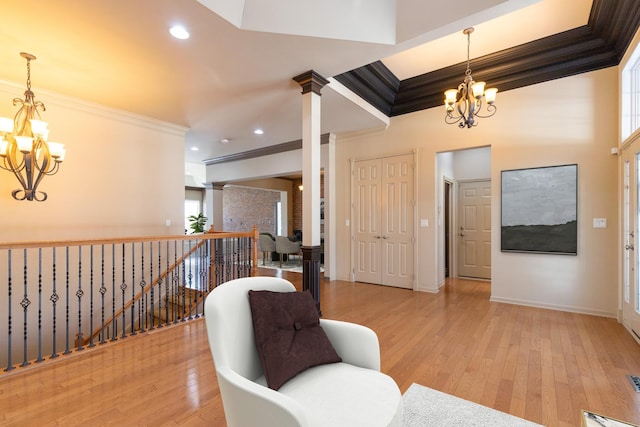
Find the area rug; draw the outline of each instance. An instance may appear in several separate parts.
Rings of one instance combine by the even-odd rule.
[[[259,268],[280,269],[285,271],[301,273],[303,272],[303,268],[301,263],[294,263],[284,262],[281,269],[278,262],[274,262],[270,263],[269,262],[263,266],[262,263],[257,264]],[[325,272],[323,267],[321,264],[320,272]]]
[[[403,427],[443,427],[447,426],[464,427],[541,427],[540,425],[457,397],[413,383],[403,396],[404,414]]]

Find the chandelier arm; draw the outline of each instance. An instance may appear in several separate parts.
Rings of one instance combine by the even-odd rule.
[[[46,155],[43,159],[42,166],[40,167],[37,162],[37,159],[33,159],[32,164],[36,167],[31,170],[29,182],[29,188],[35,193],[39,185],[43,178],[47,175],[47,171],[49,167],[50,161],[51,163],[51,158]],[[37,169],[37,175],[35,175],[35,181],[34,179],[34,175]],[[39,201],[36,196],[35,199]]]
[[[38,137],[34,142],[33,153],[37,153],[39,155],[33,157],[33,163],[36,169],[41,173],[47,175],[53,174],[56,172],[50,173],[51,169],[56,165],[51,166],[52,158],[48,146],[42,139]],[[42,156],[42,164],[39,164],[38,157]]]
[[[453,116],[449,111],[445,116],[445,123],[448,124],[455,124],[459,122],[461,120],[463,120],[463,117],[459,116]]]
[[[27,198],[27,193],[25,190],[21,189],[17,189],[13,191],[12,190],[11,196],[16,200],[21,201],[26,199],[28,200],[32,200]],[[17,196],[21,193],[24,195],[21,197]]]
[[[481,111],[480,107],[478,110],[478,113],[476,113],[476,116],[482,118],[487,118],[491,117],[495,114],[497,110],[497,106],[489,104],[488,104],[485,109],[488,113],[480,115],[479,111]]]
[[[8,170],[14,174],[20,183],[23,188],[26,188],[26,182],[21,172],[25,169],[26,165],[25,161],[24,156],[20,162],[17,161],[17,145],[14,141],[14,143],[10,143],[10,148],[7,149],[7,155],[4,160],[4,164],[8,165],[8,169],[3,166],[3,170],[4,169]]]

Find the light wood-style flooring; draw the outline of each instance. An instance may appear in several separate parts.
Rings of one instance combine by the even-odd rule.
[[[381,342],[382,369],[396,380],[403,392],[414,382],[548,426],[580,426],[579,411],[585,409],[640,424],[640,393],[635,393],[625,375],[640,375],[640,347],[623,327],[613,319],[489,302],[491,283],[465,280],[449,280],[437,295],[387,287],[339,281],[323,281],[320,298],[324,317],[361,323],[375,329]],[[224,414],[202,319],[135,337],[130,337],[89,352],[81,352],[41,366],[24,368],[0,376],[0,425],[18,426],[73,425],[225,426]],[[259,269],[263,275],[282,275],[300,287],[301,274]]]

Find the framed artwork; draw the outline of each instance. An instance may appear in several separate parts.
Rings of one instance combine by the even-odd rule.
[[[529,252],[577,255],[577,164],[502,171],[501,182],[501,252]]]
[[[582,427],[603,427],[601,426],[609,427],[638,427],[638,425],[627,422],[618,420],[605,416],[595,413],[590,411],[582,410]]]

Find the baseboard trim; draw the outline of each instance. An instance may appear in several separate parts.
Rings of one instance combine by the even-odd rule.
[[[617,319],[617,316],[615,312],[610,312],[582,307],[568,306],[554,304],[542,303],[535,301],[497,297],[491,296],[489,301],[494,302],[518,305],[561,311],[605,317]]]

